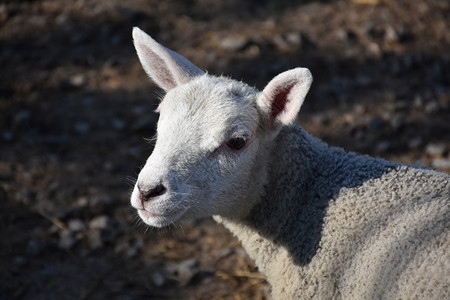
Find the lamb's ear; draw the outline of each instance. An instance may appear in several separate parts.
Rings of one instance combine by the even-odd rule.
[[[257,104],[260,109],[269,123],[271,129],[279,129],[283,125],[289,124],[295,121],[298,113],[312,82],[312,76],[309,70],[305,68],[297,68],[282,73],[273,78],[264,89],[257,99]]]
[[[135,47],[140,61],[144,69],[151,79],[160,87],[167,91],[181,84],[186,83],[194,77],[204,74],[202,70],[197,67],[184,57],[173,51],[164,47],[153,39],[143,31],[136,27],[133,27],[133,38]]]

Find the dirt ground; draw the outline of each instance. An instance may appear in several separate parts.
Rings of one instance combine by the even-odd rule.
[[[333,145],[402,162],[415,163],[450,172],[450,2],[446,0],[304,0],[222,1],[202,0],[108,0],[11,0],[0,3],[0,299],[270,299],[270,287],[235,239],[226,230],[209,219],[193,221],[158,230],[144,226],[130,207],[129,196],[133,181],[151,151],[151,145],[143,139],[152,137],[157,116],[153,113],[161,93],[147,78],[140,66],[131,41],[131,27],[139,26],[165,45],[179,52],[210,73],[229,75],[261,88],[277,73],[298,66],[308,67],[314,75],[314,83],[299,116],[299,123],[313,134]]]

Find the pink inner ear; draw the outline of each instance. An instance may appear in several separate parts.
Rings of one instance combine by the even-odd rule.
[[[145,45],[141,44],[139,46],[145,49],[144,55],[145,55],[148,66],[144,66],[144,68],[151,78],[158,84],[167,90],[175,87],[176,83],[170,71],[167,67],[165,62],[151,49]]]
[[[290,86],[280,88],[275,92],[274,99],[272,103],[271,110],[271,115],[272,119],[275,119],[286,107],[287,102],[288,104],[288,95],[294,84],[288,85]]]

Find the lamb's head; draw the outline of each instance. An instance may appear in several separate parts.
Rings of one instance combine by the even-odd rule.
[[[149,225],[160,227],[167,225],[181,218],[194,218],[215,215],[237,218],[245,216],[260,197],[267,177],[267,163],[270,158],[269,151],[281,127],[294,121],[313,78],[307,69],[294,69],[283,73],[275,77],[262,92],[236,80],[208,75],[183,57],[159,44],[136,27],[133,31],[134,42],[140,60],[146,72],[167,93],[157,109],[160,115],[157,127],[157,138],[154,150],[139,175],[131,197],[131,205],[137,209],[140,217]]]

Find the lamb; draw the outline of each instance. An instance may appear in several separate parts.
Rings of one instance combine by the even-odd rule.
[[[294,122],[312,81],[311,73],[306,68],[297,68],[276,75],[261,92],[243,83],[228,78],[209,75],[178,54],[162,46],[138,28],[133,29],[133,38],[139,59],[149,77],[167,93],[157,109],[160,115],[155,148],[140,173],[131,196],[131,203],[146,224],[158,227],[166,226],[178,220],[211,216],[234,234],[268,279],[274,299],[449,299],[450,263],[450,176],[436,171],[352,153],[328,145],[310,135]]]

